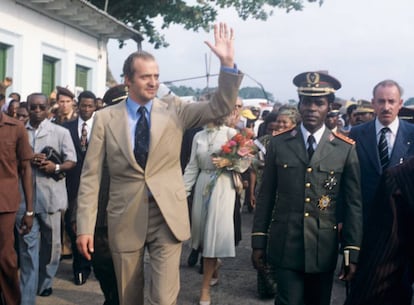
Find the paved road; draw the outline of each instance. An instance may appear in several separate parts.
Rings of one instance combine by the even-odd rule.
[[[256,274],[250,263],[250,233],[253,215],[243,211],[242,217],[243,229],[243,239],[237,249],[237,256],[233,259],[224,259],[224,264],[221,269],[219,286],[212,288],[212,305],[250,305],[273,304],[273,300],[258,300],[256,296]],[[71,260],[64,260],[61,263],[53,288],[53,294],[48,297],[37,297],[36,305],[102,305],[104,300],[97,281],[92,276],[84,286],[75,286],[72,281],[71,268]],[[197,305],[202,277],[198,272],[198,268],[191,268],[187,266],[186,261],[190,251],[188,243],[184,243],[181,263],[181,289],[178,301],[178,305]],[[343,304],[345,290],[343,282],[335,281],[331,305],[336,305]],[[148,261],[145,266],[148,267]]]

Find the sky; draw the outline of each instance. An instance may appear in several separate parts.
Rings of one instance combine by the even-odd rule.
[[[395,79],[404,89],[404,100],[414,96],[414,19],[412,15],[414,11],[414,0],[324,0],[322,7],[317,3],[307,3],[303,11],[287,13],[283,10],[277,9],[267,21],[241,20],[233,9],[221,10],[217,21],[227,22],[235,31],[235,60],[240,70],[248,74],[243,81],[241,87],[258,87],[258,82],[280,102],[286,102],[290,99],[297,99],[297,93],[292,81],[295,75],[307,71],[326,70],[342,83],[342,88],[336,92],[337,97],[345,99],[371,99],[373,86],[383,79]],[[176,25],[162,31],[171,46],[156,50],[147,41],[143,41],[142,48],[154,54],[160,66],[160,80],[164,82],[174,80],[206,75],[205,57],[211,58],[210,75],[219,72],[219,63],[204,42],[206,40],[213,41],[213,33],[185,31],[181,26]],[[135,41],[127,41],[127,46],[120,50],[116,41],[110,41],[108,47],[109,65],[116,79],[121,82],[122,65],[125,58],[136,49]],[[195,88],[206,88],[206,79],[193,81],[174,82],[176,86],[191,86]],[[210,87],[217,86],[217,77],[210,77]]]

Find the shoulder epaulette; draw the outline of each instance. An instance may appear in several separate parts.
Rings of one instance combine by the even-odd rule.
[[[354,145],[355,143],[356,142],[352,139],[346,136],[341,133],[337,132],[333,132],[333,135],[339,139],[349,144]]]
[[[291,130],[295,129],[295,127],[292,127],[292,128],[281,131],[278,132],[273,135],[273,136],[277,136],[285,133],[288,132],[293,131]]]

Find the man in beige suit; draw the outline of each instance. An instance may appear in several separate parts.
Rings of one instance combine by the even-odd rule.
[[[210,102],[184,103],[177,97],[169,96],[162,99],[155,98],[159,84],[158,66],[152,54],[141,51],[131,54],[125,62],[123,72],[130,94],[125,101],[97,112],[81,178],[78,200],[77,223],[77,244],[80,251],[89,260],[93,251],[93,235],[96,217],[99,187],[103,164],[105,157],[108,164],[110,176],[110,197],[107,210],[109,242],[114,262],[121,305],[144,304],[143,289],[144,285],[143,262],[145,247],[150,255],[151,275],[147,304],[171,305],[176,303],[179,290],[179,265],[182,241],[190,237],[189,223],[186,197],[179,160],[182,136],[186,129],[201,126],[214,119],[229,114],[234,107],[242,77],[234,64],[234,31],[222,23],[214,28],[215,45],[205,42],[221,61],[218,90]],[[146,153],[145,143],[147,143],[148,153]]]

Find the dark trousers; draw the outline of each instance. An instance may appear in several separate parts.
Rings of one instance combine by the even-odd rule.
[[[330,303],[331,293],[333,281],[333,275],[334,271],[323,273],[305,273],[303,272],[280,268],[276,268],[277,287],[278,291],[275,301],[275,305],[329,305]]]
[[[107,227],[102,228],[96,228],[95,232],[94,241],[94,253],[92,259],[92,263],[95,276],[99,282],[105,297],[105,301],[104,305],[119,305],[119,301],[116,277],[115,274],[111,253],[109,248],[107,232]]]
[[[85,257],[80,254],[77,248],[76,241],[77,236],[73,229],[71,219],[72,216],[70,211],[67,210],[64,217],[66,231],[70,239],[71,243],[73,261],[72,264],[72,268],[75,279],[80,272],[84,278],[88,277],[91,271],[91,262],[86,259]]]
[[[8,213],[0,213],[0,304],[5,305],[19,305],[21,301],[21,294],[19,285],[17,261],[17,256],[14,247],[14,227],[16,219],[16,212],[10,212]]]

